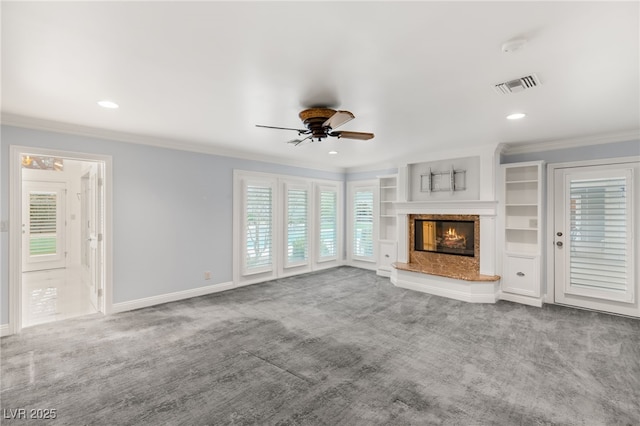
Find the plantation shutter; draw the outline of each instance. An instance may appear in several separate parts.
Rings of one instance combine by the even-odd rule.
[[[320,247],[319,254],[319,260],[325,260],[337,258],[337,192],[334,190],[320,190],[320,204],[319,209],[320,221],[319,243]]]
[[[287,234],[286,238],[287,244],[286,260],[287,266],[299,265],[306,262],[308,258],[308,191],[305,189],[287,189]]]
[[[246,184],[245,191],[245,274],[258,273],[272,270],[273,256],[273,190],[272,185]]]
[[[30,235],[29,246],[29,256],[48,255],[57,253],[57,244],[58,240],[57,236],[58,210],[58,199],[57,192],[41,191],[31,191],[29,194],[29,230]]]
[[[374,191],[370,189],[355,190],[353,201],[353,236],[352,253],[354,257],[372,258],[374,251],[373,231],[374,227]]]
[[[603,178],[576,179],[569,181],[570,201],[570,242],[571,246],[569,275],[570,285],[574,287],[615,292],[626,292],[631,284],[629,273],[630,268],[629,249],[630,227],[630,206],[628,198],[628,178],[624,176],[601,177]]]

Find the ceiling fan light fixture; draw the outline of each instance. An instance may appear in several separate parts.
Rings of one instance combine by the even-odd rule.
[[[255,125],[257,127],[286,130],[294,130],[298,132],[298,136],[307,136],[301,140],[297,139],[287,142],[296,145],[306,140],[319,142],[328,137],[331,137],[362,140],[368,140],[374,137],[373,133],[358,132],[350,131],[335,131],[333,130],[356,117],[350,111],[339,111],[329,108],[314,107],[303,110],[299,113],[299,117],[303,122],[306,129],[298,129],[283,127],[260,125]]]

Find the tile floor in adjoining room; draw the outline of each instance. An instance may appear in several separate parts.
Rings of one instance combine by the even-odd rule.
[[[98,312],[90,300],[90,288],[82,282],[80,268],[60,268],[40,271],[26,272],[22,274],[22,327],[26,327]]]

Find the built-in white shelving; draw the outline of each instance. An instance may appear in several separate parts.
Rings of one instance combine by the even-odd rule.
[[[391,264],[396,261],[397,255],[397,217],[395,204],[398,200],[398,175],[394,175],[378,176],[379,190],[379,210],[378,249],[378,257],[377,274],[384,276],[390,276],[392,268]]]
[[[541,242],[543,233],[542,224],[542,208],[543,162],[528,162],[502,165],[503,183],[502,194],[504,230],[503,243],[502,298],[534,305],[541,305]]]

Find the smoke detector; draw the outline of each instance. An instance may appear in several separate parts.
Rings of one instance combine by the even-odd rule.
[[[516,39],[508,41],[503,44],[501,49],[503,53],[512,53],[518,50],[519,50],[525,46],[527,42],[527,39],[521,38],[517,39]]]
[[[497,93],[502,94],[507,94],[514,93],[522,91],[526,89],[530,89],[541,85],[540,81],[534,73],[530,75],[526,76],[516,79],[500,83],[494,85],[494,89]]]

